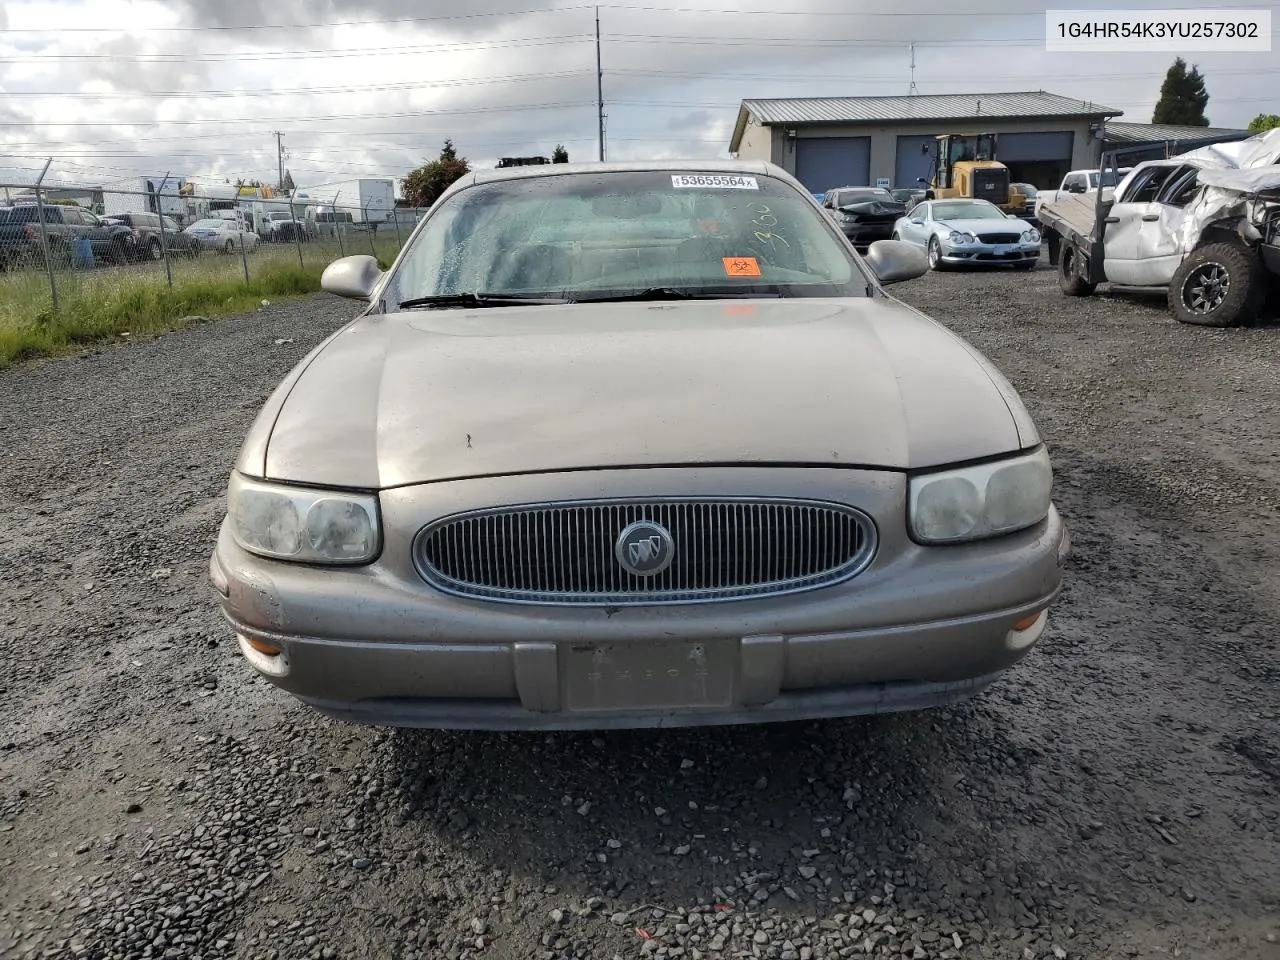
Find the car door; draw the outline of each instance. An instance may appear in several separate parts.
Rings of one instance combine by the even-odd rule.
[[[1128,285],[1139,284],[1139,241],[1144,216],[1159,219],[1156,201],[1167,181],[1183,165],[1175,162],[1151,164],[1135,174],[1128,182],[1105,218],[1104,243],[1104,270],[1107,280],[1113,283]]]
[[[1145,286],[1166,286],[1183,258],[1181,230],[1189,203],[1198,193],[1198,167],[1187,164],[1178,167],[1166,181],[1155,201],[1148,205],[1140,218],[1137,252],[1132,283]]]
[[[906,221],[900,229],[901,239],[922,246],[926,246],[929,224],[932,218],[932,204],[928,202],[921,202],[909,211]]]

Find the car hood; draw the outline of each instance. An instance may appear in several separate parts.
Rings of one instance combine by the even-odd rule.
[[[844,205],[837,209],[842,212],[866,216],[901,216],[905,211],[905,203],[900,201],[884,199],[871,199],[873,200],[860,201]]]
[[[636,303],[413,311],[363,317],[326,341],[288,377],[265,407],[241,454],[240,469],[255,476],[339,487],[375,488],[467,477],[575,469],[695,464],[812,464],[909,469],[1016,451],[1039,440],[1005,379],[968,344],[939,324],[889,298]]]
[[[956,219],[943,221],[935,221],[935,226],[943,228],[948,231],[953,230],[975,234],[980,233],[1013,232],[1020,233],[1031,229],[1031,225],[1019,219],[1006,219],[1002,220],[984,219]]]

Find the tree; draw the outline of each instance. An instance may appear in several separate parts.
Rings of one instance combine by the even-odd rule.
[[[1203,77],[1195,65],[1188,70],[1184,60],[1179,56],[1168,70],[1161,88],[1160,97],[1153,112],[1152,123],[1206,127],[1210,124],[1204,112],[1209,99]]]
[[[458,156],[451,139],[446,139],[439,157],[410,172],[401,182],[403,195],[408,204],[415,207],[428,207],[453,183],[471,171],[467,160]]]
[[[569,163],[569,157],[567,149],[562,145],[558,144],[555,148],[553,153],[552,160],[553,163]]]
[[[1248,125],[1248,130],[1257,133],[1263,132],[1274,129],[1280,128],[1280,115],[1274,114],[1258,114]]]
[[[296,189],[295,184],[291,176],[291,173],[286,169],[283,180],[280,186],[281,192],[293,193]]]

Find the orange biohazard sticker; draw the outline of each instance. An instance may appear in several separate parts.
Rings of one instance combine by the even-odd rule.
[[[727,257],[722,259],[723,264],[726,275],[730,277],[761,277],[761,272],[757,260],[753,257]]]

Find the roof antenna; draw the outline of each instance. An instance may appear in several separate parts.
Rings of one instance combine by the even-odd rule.
[[[915,55],[915,44],[913,41],[909,46],[911,60],[910,65],[910,77],[909,96],[916,95],[918,90],[915,80],[915,72],[916,68]]]

